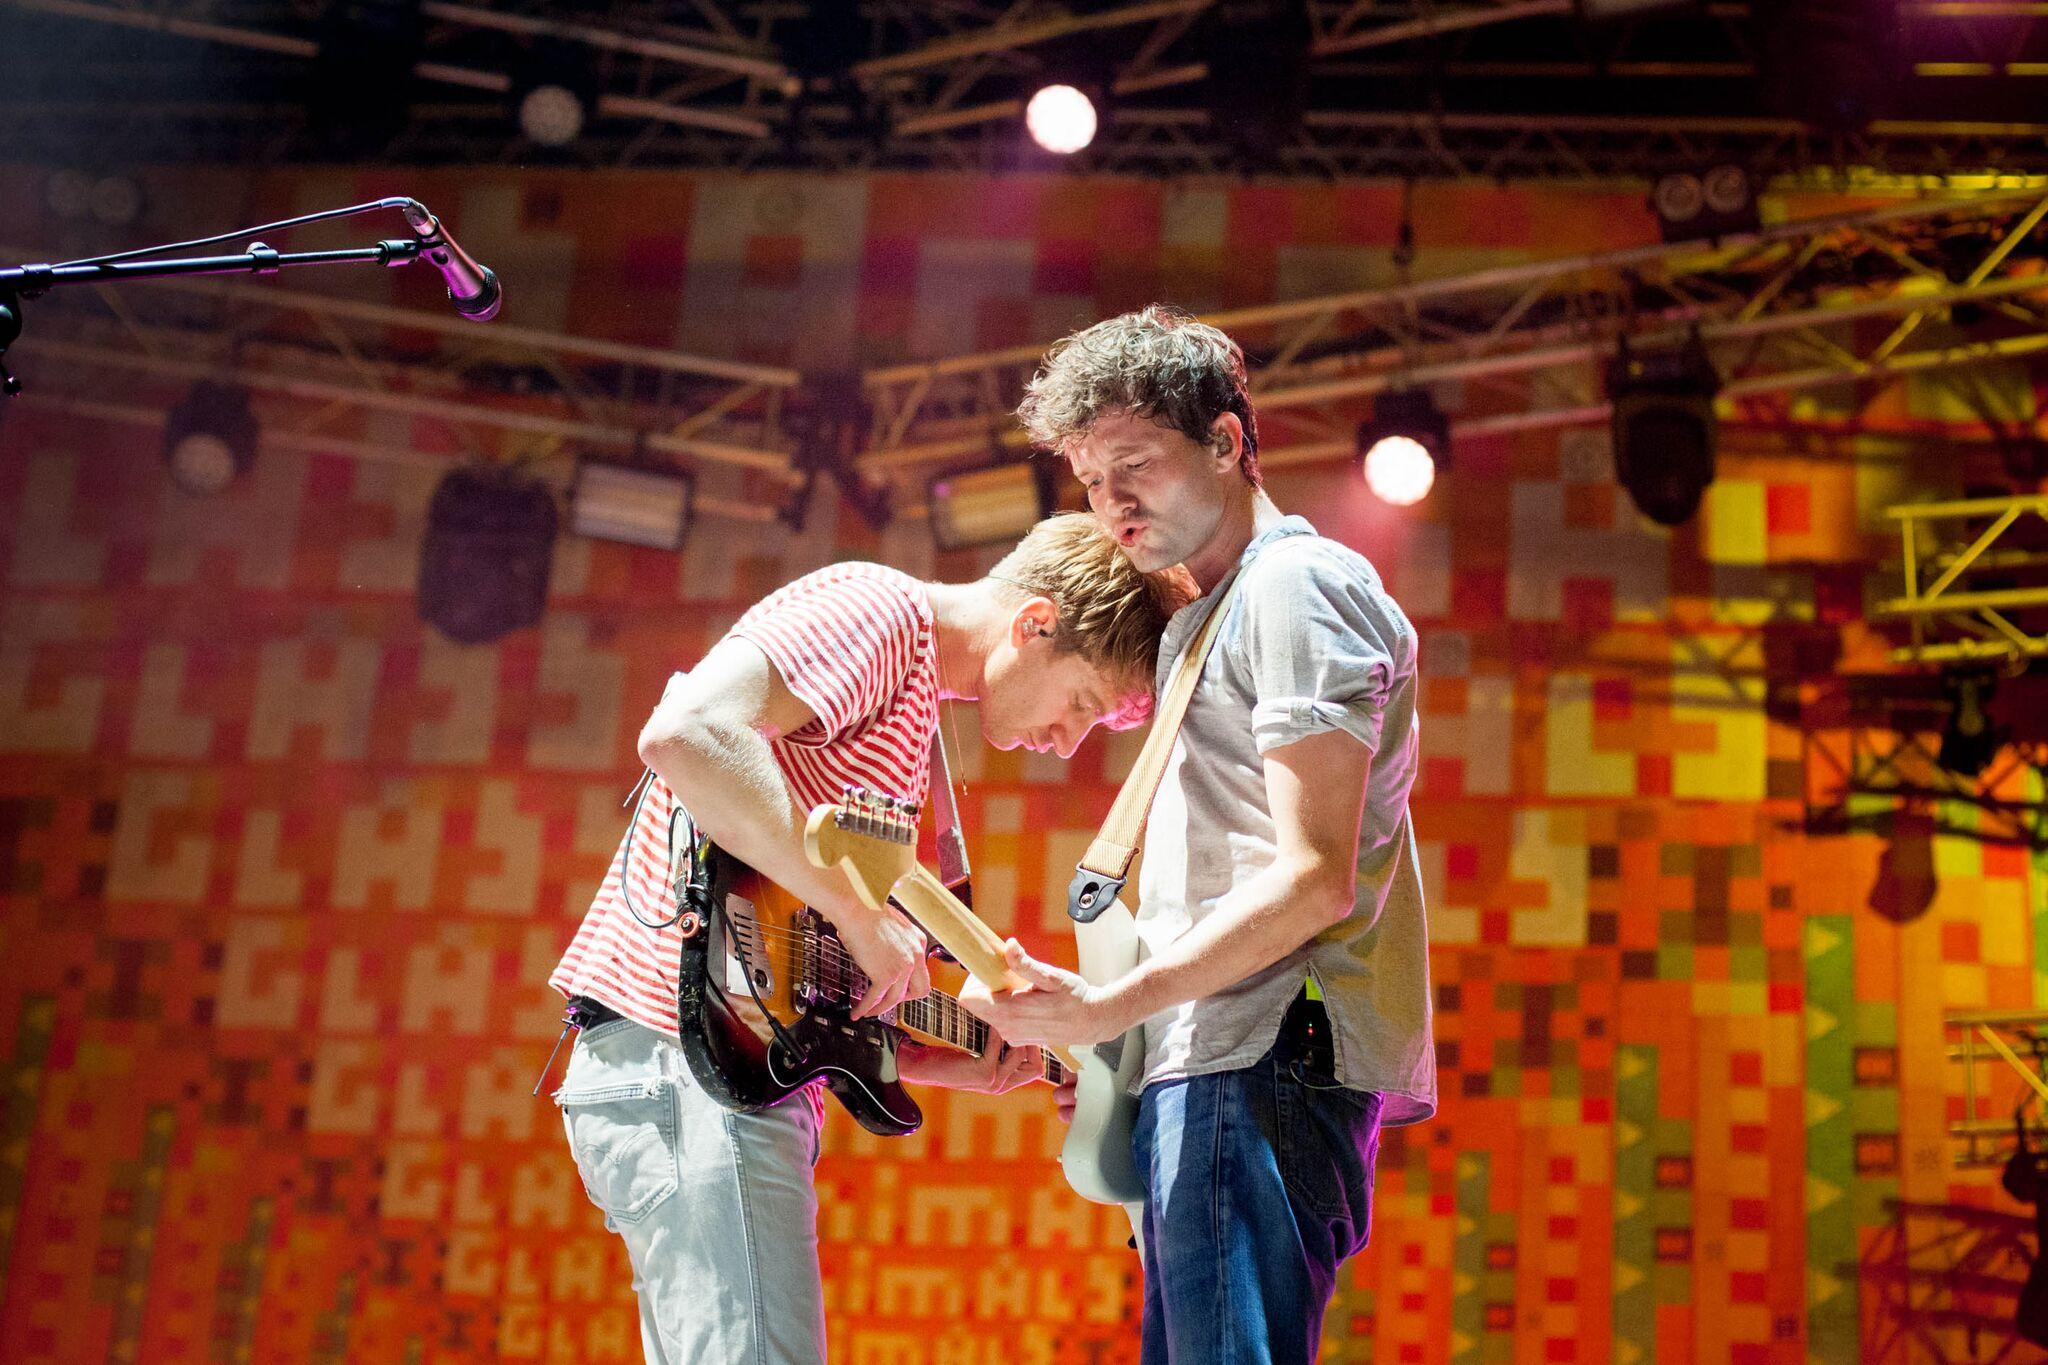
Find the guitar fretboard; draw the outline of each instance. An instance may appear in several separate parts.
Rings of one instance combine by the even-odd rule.
[[[991,1034],[988,1025],[963,1007],[954,996],[935,991],[922,999],[904,1001],[890,1012],[891,1019],[901,1027],[929,1036],[977,1057],[984,1056]],[[1045,1079],[1055,1084],[1063,1082],[1067,1068],[1055,1057],[1045,1052],[1042,1073]]]
[[[985,1052],[991,1035],[988,1024],[964,1008],[955,996],[936,990],[924,998],[904,1001],[885,1015],[884,1021],[980,1058]],[[871,981],[856,967],[842,945],[827,932],[820,933],[820,922],[812,918],[803,927],[802,967],[810,992],[819,1001],[845,1007],[857,1002],[868,990]],[[1068,1069],[1048,1051],[1043,1055],[1042,1077],[1055,1085],[1063,1082]]]

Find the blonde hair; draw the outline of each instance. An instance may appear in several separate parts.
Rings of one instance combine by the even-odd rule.
[[[1258,434],[1243,351],[1227,334],[1170,305],[1157,304],[1094,324],[1053,344],[1028,386],[1016,414],[1035,445],[1062,455],[1106,413],[1122,412],[1176,430],[1205,447],[1215,444],[1214,425],[1223,412],[1236,413],[1243,431],[1240,472],[1253,487],[1262,486]]]
[[[1117,678],[1142,682],[1149,694],[1160,639],[1170,616],[1186,599],[1173,575],[1141,573],[1092,516],[1084,513],[1061,513],[1041,521],[985,576],[1031,595],[1049,598],[1058,610],[1058,621],[1050,641],[1058,651],[1075,653]]]

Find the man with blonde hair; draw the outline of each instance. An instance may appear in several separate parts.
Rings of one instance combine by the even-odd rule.
[[[1256,424],[1242,354],[1231,338],[1179,311],[1156,306],[1086,328],[1050,351],[1019,411],[1035,443],[1064,457],[1087,490],[1091,508],[1140,570],[1185,569],[1204,596],[1172,620],[1158,660],[1162,685],[1213,611],[1225,609],[1146,830],[1137,920],[1146,955],[1124,978],[1094,987],[1009,945],[1010,962],[1031,988],[993,997],[973,986],[962,997],[1012,1041],[1085,1046],[1142,1025],[1146,1057],[1133,1156],[1147,1181],[1142,1362],[1309,1362],[1341,1263],[1367,1241],[1380,1128],[1429,1118],[1436,1104],[1424,906],[1408,798],[1418,765],[1416,633],[1366,558],[1279,510],[1261,488]]]
[[[1150,714],[1152,661],[1173,603],[1082,513],[1044,520],[984,578],[961,585],[927,583],[874,563],[841,563],[802,577],[755,605],[691,671],[675,674],[638,738],[650,785],[604,884],[550,982],[568,998],[579,1035],[557,1100],[587,1193],[626,1243],[634,1273],[647,1360],[678,1365],[736,1362],[814,1365],[826,1359],[812,1168],[818,1154],[823,1110],[814,1086],[760,1113],[723,1110],[691,1078],[678,1044],[679,911],[667,869],[627,863],[668,847],[672,820],[683,811],[698,831],[829,918],[871,986],[852,1013],[869,1018],[930,992],[924,935],[899,912],[866,908],[841,872],[816,869],[802,853],[807,813],[852,783],[923,804],[942,700],[977,700],[981,732],[991,745],[1070,755],[1097,724],[1129,729]],[[897,1053],[903,1079],[1000,1093],[1038,1073],[1029,1049],[988,1048],[983,1058],[905,1043]]]

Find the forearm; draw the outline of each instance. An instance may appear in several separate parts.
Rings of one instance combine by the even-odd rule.
[[[802,852],[807,814],[791,796],[767,740],[745,725],[708,721],[692,728],[689,734],[641,744],[641,758],[668,785],[702,831],[727,850],[830,919],[843,923],[848,916],[868,914],[842,873],[815,867]]]
[[[1231,890],[1210,914],[1115,986],[1114,992],[1133,1023],[1184,1002],[1208,997],[1272,966],[1354,911],[1357,895],[1355,868],[1364,798],[1371,769],[1371,751],[1348,731],[1333,729],[1311,734],[1266,752],[1264,773],[1269,809],[1273,814],[1277,849],[1274,861],[1262,872]]]
[[[1148,958],[1110,988],[1117,1013],[1134,1025],[1167,1008],[1216,994],[1279,962],[1342,917],[1350,909],[1340,886],[1311,872],[1277,863],[1235,889],[1215,910],[1154,956]]]

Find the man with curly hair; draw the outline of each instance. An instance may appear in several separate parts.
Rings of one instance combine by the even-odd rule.
[[[1035,443],[1066,458],[1098,518],[1141,571],[1186,570],[1204,596],[1173,617],[1157,660],[1160,686],[1234,583],[1237,588],[1203,671],[1146,829],[1137,918],[1145,953],[1125,977],[1095,986],[1007,945],[1012,965],[1031,987],[999,996],[973,989],[972,1005],[1014,1042],[1091,1045],[1142,1024],[1145,1058],[1134,1154],[1146,1179],[1143,1362],[1312,1361],[1340,1262],[1366,1243],[1380,1128],[1429,1118],[1436,1099],[1423,898],[1408,799],[1418,765],[1416,632],[1365,557],[1282,512],[1262,489],[1256,424],[1241,349],[1220,331],[1158,305],[1091,326],[1054,346],[1019,410]]]

